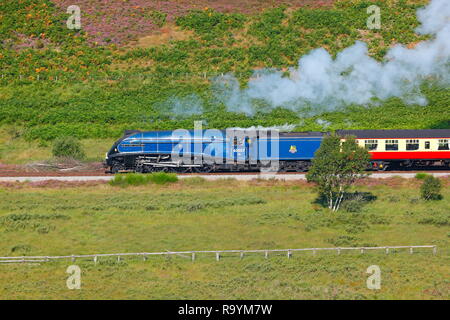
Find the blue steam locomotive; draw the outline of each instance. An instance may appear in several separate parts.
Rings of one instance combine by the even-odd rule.
[[[105,165],[110,173],[127,172],[133,172],[146,173],[158,171],[186,173],[193,172],[206,173],[218,171],[251,171],[268,170],[302,172],[307,170],[316,151],[320,146],[325,133],[319,132],[308,132],[282,133],[275,130],[177,130],[173,131],[126,131],[123,137],[116,141],[106,155]]]

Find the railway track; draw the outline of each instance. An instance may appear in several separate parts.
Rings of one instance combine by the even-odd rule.
[[[91,171],[73,172],[63,172],[59,171],[45,172],[32,172],[28,171],[8,170],[3,171],[0,167],[0,177],[78,177],[103,176],[113,176],[113,174],[105,173],[104,170]],[[259,172],[215,172],[211,173],[178,173],[177,176],[218,176],[253,175],[257,175],[262,174]],[[372,174],[385,174],[389,175],[394,174],[406,174],[429,173],[439,173],[450,174],[450,170],[417,170],[411,171],[405,170],[397,171],[372,172]],[[279,174],[286,175],[304,175],[307,173],[287,172],[279,173]]]
[[[277,174],[245,173],[211,173],[207,174],[177,174],[180,179],[192,177],[200,177],[209,180],[215,180],[231,178],[244,181],[246,180],[261,179],[293,180],[305,180],[306,176],[305,173],[281,173]],[[92,175],[84,174],[82,175],[63,175],[19,176],[0,176],[0,182],[36,182],[53,180],[60,181],[65,181],[69,182],[74,181],[110,181],[115,176],[106,174],[98,175]],[[423,171],[394,171],[390,172],[380,172],[372,173],[371,177],[379,179],[396,177],[397,176],[405,178],[414,178],[418,172],[425,172]],[[450,171],[428,171],[426,172],[437,177],[450,177]]]
[[[83,170],[73,170],[69,169],[57,170],[35,170],[21,166],[4,165],[0,164],[0,181],[14,181],[16,179],[25,181],[27,177],[31,181],[40,181],[53,179],[64,181],[66,177],[69,180],[78,178],[79,181],[85,180],[86,181],[96,178],[100,180],[110,180],[114,175],[105,172],[99,163],[94,163],[94,168],[87,168]],[[262,174],[259,172],[215,172],[213,173],[178,173],[178,177],[186,177],[199,176],[211,179],[224,178],[231,177],[239,179],[249,179],[267,176],[272,176],[281,177],[289,179],[304,179],[305,173],[290,172],[278,173],[266,173]],[[378,177],[390,177],[394,175],[408,177],[414,176],[418,173],[432,173],[438,176],[450,175],[450,170],[444,170],[441,168],[431,168],[427,170],[401,170],[377,172],[373,172],[371,176]]]

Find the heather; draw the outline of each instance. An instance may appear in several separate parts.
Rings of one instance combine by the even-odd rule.
[[[429,79],[421,89],[428,101],[428,106],[408,105],[396,98],[381,101],[372,107],[353,105],[333,111],[304,114],[281,108],[267,111],[262,103],[253,116],[229,111],[215,95],[214,85],[221,74],[234,74],[244,88],[254,71],[266,68],[287,72],[297,64],[299,58],[314,48],[323,47],[334,55],[359,39],[366,42],[373,57],[382,59],[388,48],[397,42],[412,47],[427,37],[417,35],[414,30],[418,25],[416,10],[427,1],[391,1],[287,1],[274,3],[270,1],[100,1],[82,1],[78,3],[82,11],[82,31],[68,30],[65,25],[69,1],[25,0],[0,3],[1,28],[0,69],[0,125],[5,129],[7,137],[37,141],[45,148],[50,145],[45,142],[64,135],[80,138],[118,138],[124,129],[160,130],[192,127],[193,120],[203,120],[205,127],[224,128],[232,126],[245,127],[256,125],[268,126],[290,124],[297,130],[318,130],[380,128],[448,128],[450,115],[448,107],[450,92]],[[366,7],[375,3],[381,7],[383,14],[383,29],[370,31],[365,28]]]

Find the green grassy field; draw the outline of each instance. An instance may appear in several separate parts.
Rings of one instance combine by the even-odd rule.
[[[233,180],[214,182],[191,179],[162,186],[152,185],[123,188],[103,184],[87,186],[29,185],[3,185],[0,189],[0,251],[2,256],[75,254],[230,249],[259,249],[358,246],[411,245],[438,245],[438,254],[434,257],[431,250],[419,250],[411,256],[407,250],[387,255],[382,251],[363,254],[346,252],[338,256],[334,253],[301,253],[288,260],[285,256],[248,255],[241,261],[237,255],[225,255],[218,263],[213,255],[198,255],[195,263],[184,257],[137,259],[128,258],[118,262],[113,259],[103,259],[96,265],[91,261],[76,261],[82,270],[82,289],[73,291],[66,288],[66,269],[71,261],[34,265],[0,265],[0,299],[41,298],[57,299],[106,298],[167,299],[171,298],[214,299],[244,298],[249,299],[450,299],[449,267],[450,232],[450,200],[449,180],[444,180],[444,200],[427,203],[419,199],[418,181],[396,179],[369,181],[358,187],[360,191],[371,192],[377,199],[366,204],[360,211],[331,213],[314,202],[316,196],[311,186],[303,182],[254,181],[244,183]],[[379,265],[382,272],[382,289],[377,291],[366,289],[366,269],[371,265]]]

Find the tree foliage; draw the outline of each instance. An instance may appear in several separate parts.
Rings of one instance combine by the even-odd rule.
[[[431,175],[427,175],[424,179],[424,181],[420,188],[421,194],[422,199],[427,200],[439,200],[443,197],[440,193],[441,189],[441,181],[437,178]]]
[[[345,141],[341,142],[341,138],[335,135],[331,135],[324,138],[320,148],[317,151],[311,168],[307,175],[308,181],[316,183],[320,194],[326,200],[328,208],[334,211],[338,211],[347,190],[359,179],[368,175],[365,171],[368,167],[370,159],[370,155],[366,149],[359,147],[355,140],[351,137],[345,137]]]

